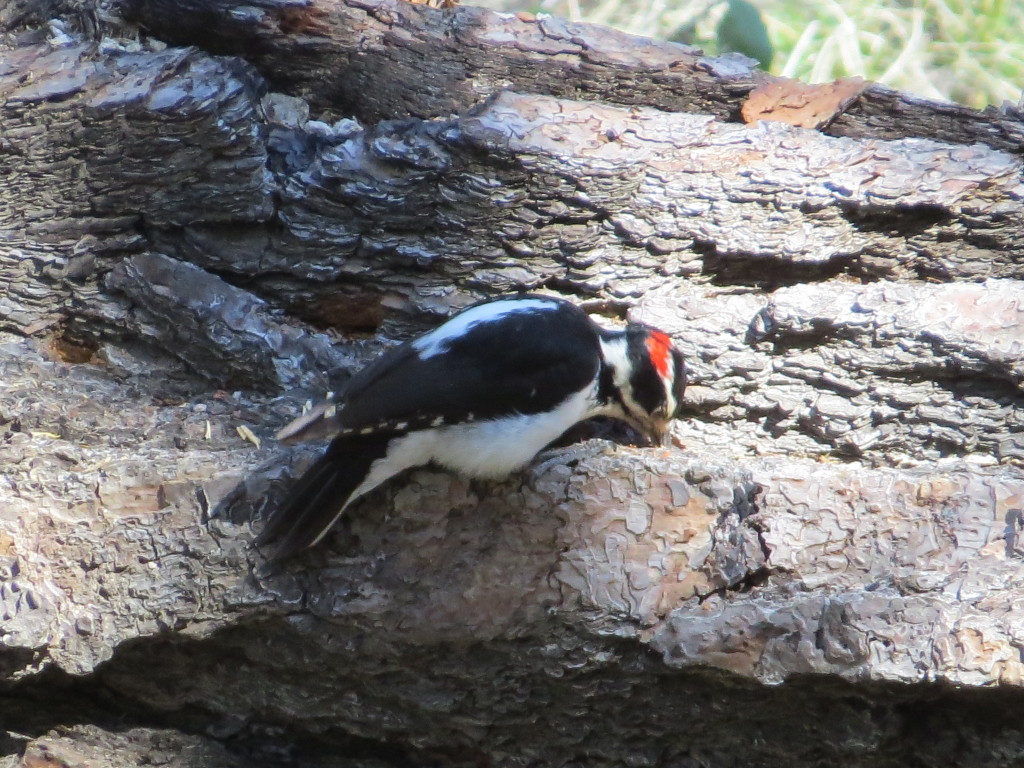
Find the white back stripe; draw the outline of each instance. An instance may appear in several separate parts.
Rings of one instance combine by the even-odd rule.
[[[627,340],[625,336],[618,336],[609,340],[601,339],[600,344],[603,358],[613,371],[613,382],[617,389],[625,395],[629,395],[629,375],[631,367],[629,361]]]
[[[447,350],[451,342],[463,336],[474,326],[497,321],[511,314],[519,312],[545,310],[557,310],[560,306],[559,302],[540,298],[516,299],[491,302],[470,308],[461,312],[437,328],[413,342],[413,346],[424,359],[443,353]]]
[[[613,373],[613,384],[620,394],[628,416],[635,418],[644,418],[650,415],[636,402],[632,395],[632,388],[629,380],[631,369],[628,354],[628,344],[626,336],[619,336],[608,341],[601,339],[600,343],[603,357],[607,365],[611,366]]]

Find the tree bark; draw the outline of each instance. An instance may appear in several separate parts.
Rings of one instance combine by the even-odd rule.
[[[1010,108],[977,112],[871,86],[824,130],[735,122],[751,89],[772,79],[736,56],[712,59],[693,49],[554,19],[366,0],[75,3],[21,1],[0,11],[0,284],[0,597],[5,617],[0,656],[7,715],[3,765],[86,764],[104,754],[176,765],[820,765],[1014,765],[1024,751],[1016,714],[1024,698],[1021,519],[1024,506],[1024,282],[1021,114]],[[422,468],[370,495],[317,550],[275,568],[252,545],[253,532],[317,449],[282,450],[273,431],[385,347],[481,297],[522,289],[562,293],[613,323],[627,316],[664,328],[687,355],[691,381],[675,448],[638,448],[597,439],[546,451],[531,468],[501,483],[481,483]]]

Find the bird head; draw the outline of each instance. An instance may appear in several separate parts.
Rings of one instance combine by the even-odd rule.
[[[601,340],[602,362],[602,396],[607,403],[609,414],[621,418],[658,444],[663,441],[673,419],[680,415],[686,380],[685,366],[682,355],[666,333],[641,323],[630,323],[623,331],[603,331]]]

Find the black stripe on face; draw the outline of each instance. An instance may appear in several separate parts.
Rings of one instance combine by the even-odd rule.
[[[655,367],[647,347],[648,327],[632,323],[625,331],[627,338],[627,352],[632,370],[630,385],[633,400],[649,415],[653,414],[667,405],[665,384]]]
[[[600,403],[611,404],[613,403],[619,407],[623,413],[630,413],[627,407],[621,392],[615,384],[614,377],[614,369],[609,365],[602,365],[599,376],[597,397]]]

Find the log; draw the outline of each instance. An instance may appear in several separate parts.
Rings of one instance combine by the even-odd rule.
[[[80,765],[106,759],[179,765],[753,765],[1013,765],[1024,749],[1016,715],[1022,701],[1024,450],[1021,114],[1009,108],[976,112],[870,86],[823,130],[734,122],[749,92],[772,79],[741,60],[556,19],[366,0],[59,3],[21,0],[0,13],[0,390],[0,693],[4,698],[3,766]],[[480,298],[525,288],[570,296],[607,323],[641,319],[669,331],[687,357],[691,380],[673,448],[641,448],[600,438],[549,449],[525,471],[500,482],[477,482],[419,468],[358,503],[321,546],[289,563],[270,564],[252,542],[264,518],[319,449],[277,446],[274,431],[385,348]]]
[[[370,123],[409,116],[427,118],[460,113],[490,96],[508,90],[676,112],[710,114],[722,120],[734,120],[751,89],[775,79],[753,68],[756,62],[740,55],[707,57],[698,49],[670,42],[638,37],[598,26],[530,13],[502,14],[470,6],[439,9],[392,0],[318,0],[262,0],[257,4],[226,0],[124,0],[125,14],[161,39],[251,60],[277,90],[302,97],[316,114],[352,116]],[[1019,154],[1024,135],[1019,107],[1008,104],[980,112],[952,104],[926,100],[872,83],[853,108],[832,122],[831,135],[891,139],[918,137],[956,144],[981,144]]]

